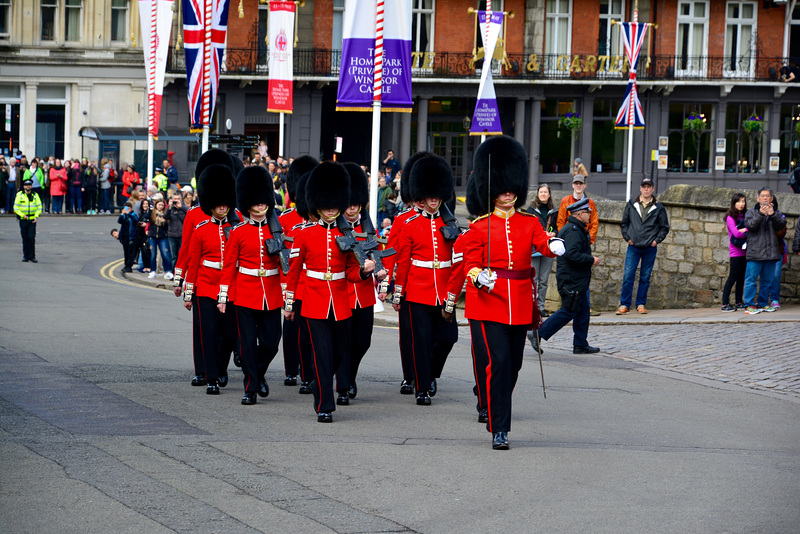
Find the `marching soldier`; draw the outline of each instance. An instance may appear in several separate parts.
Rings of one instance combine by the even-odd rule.
[[[297,231],[295,228],[307,222],[298,212],[297,205],[298,201],[297,190],[297,184],[301,177],[319,164],[317,160],[310,156],[305,155],[295,159],[289,167],[286,179],[286,184],[290,202],[295,202],[295,207],[283,211],[279,218],[285,236],[292,238]],[[283,349],[285,372],[284,385],[291,386],[297,385],[297,377],[301,364],[298,337],[298,322],[285,320],[283,324]],[[302,390],[310,393],[307,384],[302,386]],[[285,285],[285,277],[281,273],[281,283]]]
[[[534,249],[549,257],[564,253],[563,242],[544,231],[536,217],[516,210],[526,202],[528,181],[527,156],[522,146],[510,136],[490,137],[479,146],[475,154],[473,176],[468,187],[469,205],[486,212],[491,199],[493,211],[490,215],[485,213],[471,224],[464,259],[464,269],[468,277],[465,315],[469,319],[475,367],[485,369],[484,373],[476,373],[476,377],[485,382],[488,415],[487,430],[493,434],[493,449],[508,449],[507,434],[510,430],[512,392],[521,368],[527,329],[539,325],[538,307],[534,305],[533,276],[530,259]]]
[[[225,251],[224,263],[217,307],[225,315],[229,294],[236,295],[235,317],[238,335],[238,342],[244,374],[244,396],[240,402],[244,405],[252,405],[257,403],[256,395],[267,396],[269,391],[265,377],[268,366],[277,354],[281,336],[280,312],[283,302],[279,275],[280,269],[278,256],[266,254],[265,240],[273,238],[268,226],[267,211],[275,208],[272,181],[266,169],[260,166],[251,166],[241,171],[236,181],[236,197],[239,210],[249,218],[232,229]]]
[[[349,205],[349,177],[347,172],[339,163],[325,162],[316,167],[309,175],[306,191],[306,196],[309,212],[319,215],[319,222],[299,232],[295,239],[296,257],[291,265],[287,283],[284,314],[288,320],[295,320],[294,297],[301,275],[305,281],[305,297],[299,320],[304,322],[308,331],[312,348],[310,357],[314,406],[319,422],[332,423],[332,413],[336,408],[333,393],[333,376],[350,347],[350,323],[351,311],[348,300],[347,281],[354,282],[369,278],[375,263],[367,259],[362,270],[354,255],[342,253],[337,247],[336,238],[343,236],[336,226],[336,219]]]
[[[196,226],[210,217],[197,205],[190,209],[185,216],[182,233],[182,243],[185,245],[181,247],[174,266],[173,290],[176,297],[180,297],[183,292],[183,284],[188,258],[189,246],[193,232]],[[206,386],[205,371],[201,348],[199,308],[195,305],[192,309],[193,355],[195,374],[191,381],[192,386]],[[228,165],[234,170],[234,164],[230,155],[220,149],[210,149],[202,154],[198,160],[195,171],[195,176],[199,177],[204,170],[211,165],[216,164]]]
[[[219,394],[219,387],[226,387],[228,380],[227,370],[230,354],[233,349],[234,340],[231,332],[226,332],[221,313],[217,308],[217,300],[224,261],[225,249],[231,226],[227,216],[235,204],[235,185],[231,168],[225,165],[210,165],[199,175],[198,186],[201,209],[210,217],[197,225],[193,231],[189,248],[184,297],[184,306],[191,311],[195,293],[200,327],[200,346],[208,394]]]
[[[440,230],[445,225],[440,212],[441,203],[453,194],[454,182],[450,167],[443,158],[432,154],[420,157],[412,167],[410,187],[412,198],[422,200],[422,212],[408,219],[399,238],[398,249],[397,272],[393,297],[393,308],[400,312],[402,300],[407,301],[412,338],[410,352],[414,375],[417,405],[431,405],[431,395],[436,393],[435,379],[441,372],[445,361],[458,337],[457,325],[444,319],[441,312],[446,299],[452,259],[452,243],[445,239]]]
[[[387,248],[398,250],[400,237],[407,221],[412,217],[422,212],[422,203],[417,199],[412,198],[411,187],[411,172],[415,163],[421,158],[432,156],[432,152],[418,152],[410,157],[405,163],[400,184],[401,198],[410,203],[412,207],[398,215],[394,220],[387,244]],[[411,325],[407,301],[403,300],[400,305],[398,314],[399,346],[403,376],[400,393],[406,395],[414,394],[414,371],[411,354]],[[399,254],[388,257],[384,264],[387,271],[387,278],[379,285],[379,299],[384,302],[392,281]]]
[[[351,322],[351,349],[345,356],[337,373],[337,389],[338,393],[337,404],[346,405],[357,396],[356,377],[361,361],[371,345],[374,317],[374,306],[376,302],[375,281],[372,275],[356,283],[348,282],[348,291],[352,315]],[[345,218],[356,233],[365,233],[362,221],[370,215],[366,211],[369,200],[369,185],[367,176],[361,168],[353,162],[343,164],[350,176],[350,205],[344,213]]]

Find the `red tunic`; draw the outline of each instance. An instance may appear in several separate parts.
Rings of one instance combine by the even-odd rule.
[[[375,305],[376,301],[375,288],[375,280],[372,274],[367,279],[354,283],[348,283],[348,291],[351,309],[362,308],[366,308]],[[354,227],[354,232],[359,233],[363,232],[360,223]],[[366,238],[357,238],[358,240],[362,241]]]
[[[542,228],[536,216],[512,210],[507,214],[497,210],[490,216],[485,216],[475,220],[470,226],[464,259],[464,269],[472,283],[468,284],[465,315],[469,319],[496,322],[511,325],[531,324],[533,314],[533,289],[530,262],[534,249],[548,257],[554,257],[548,246],[549,237]],[[475,288],[476,275],[488,265],[493,270],[500,270],[495,286],[491,291]],[[487,262],[488,225],[491,221],[491,261]],[[502,271],[512,271],[505,275]]]
[[[290,270],[292,264],[299,254],[299,250],[297,249],[296,240],[298,233],[308,228],[313,227],[316,223],[304,222],[292,227],[292,236],[295,241],[290,252]],[[302,301],[303,299],[305,287],[305,277],[301,276],[294,294],[294,299]],[[282,284],[286,285],[288,276],[281,275]],[[302,270],[305,271],[305,266],[302,266]]]
[[[283,300],[279,277],[280,269],[278,256],[266,254],[264,241],[272,237],[265,219],[262,224],[248,219],[248,222],[242,223],[232,229],[225,250],[224,263],[220,289],[237,295],[236,305],[259,310],[271,310],[279,308],[283,305]]]
[[[397,215],[393,223],[390,231],[386,248],[393,248],[398,252],[399,240],[406,222],[413,216],[418,214],[421,210],[415,208],[411,208]],[[398,258],[398,254],[393,255],[385,258],[382,263],[387,272],[386,282],[390,283],[394,275],[394,271]]]
[[[439,229],[445,225],[437,211],[434,215],[425,211],[408,219],[400,235],[394,295],[404,295],[407,301],[430,305],[442,305],[447,297],[447,290],[450,274],[452,243],[445,240]]]
[[[185,273],[188,260],[188,252],[193,232],[196,226],[211,217],[203,212],[198,205],[188,211],[184,220],[182,232],[182,245],[179,251],[178,257],[175,262],[174,269],[174,276],[177,278],[185,278]]]
[[[297,225],[306,222],[297,212],[295,208],[291,208],[282,212],[279,218],[285,236],[291,237],[293,235],[291,231]]]
[[[348,281],[355,283],[361,281],[360,268],[353,254],[340,252],[335,242],[336,237],[342,236],[335,223],[326,223],[321,221],[305,228],[295,236],[296,257],[291,264],[287,282],[287,294],[295,294],[301,277],[305,282],[301,316],[313,319],[326,319],[332,306],[335,319],[340,320],[351,317],[347,285]]]
[[[194,292],[197,296],[217,299],[219,292],[226,243],[225,228],[231,227],[227,220],[220,221],[214,218],[210,218],[196,226],[193,232],[189,249],[186,276],[187,287],[192,287],[188,284],[194,284]],[[231,301],[235,292],[230,292],[229,297]]]

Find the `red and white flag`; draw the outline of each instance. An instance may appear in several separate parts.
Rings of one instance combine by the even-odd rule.
[[[291,1],[270,1],[269,26],[269,55],[268,112],[276,112],[293,113],[293,54],[295,2]]]
[[[165,77],[165,73],[173,14],[173,0],[139,0],[139,9],[142,34],[142,43],[144,51],[146,77],[148,90],[148,131],[157,139],[159,127],[161,104]]]

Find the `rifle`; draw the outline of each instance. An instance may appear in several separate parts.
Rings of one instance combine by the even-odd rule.
[[[264,245],[267,253],[271,255],[278,255],[282,272],[286,275],[289,271],[289,263],[290,249],[286,248],[285,242],[292,242],[294,238],[288,237],[283,235],[283,229],[278,218],[278,216],[274,208],[271,208],[267,217],[268,227],[273,238],[265,239]]]
[[[352,227],[342,213],[336,219],[336,226],[343,235],[336,237],[336,242],[337,246],[342,253],[353,252],[359,265],[363,269],[365,265],[365,261],[369,258],[369,252],[365,246],[366,242],[362,241],[358,241]]]
[[[461,233],[461,231],[458,225],[456,218],[449,208],[445,203],[442,203],[440,210],[442,221],[446,224],[439,229],[446,241],[455,241]]]
[[[384,269],[382,258],[394,255],[396,252],[392,247],[382,250],[379,249],[380,244],[386,244],[387,240],[382,238],[378,238],[373,224],[368,214],[363,214],[361,221],[361,226],[364,233],[355,233],[356,237],[365,237],[366,241],[363,242],[370,258],[375,262],[375,273],[379,272]]]

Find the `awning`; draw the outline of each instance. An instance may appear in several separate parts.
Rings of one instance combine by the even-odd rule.
[[[129,127],[100,127],[88,126],[82,127],[79,131],[79,136],[86,138],[95,139],[99,141],[147,141],[148,137],[148,128],[144,127],[133,128]],[[198,142],[198,135],[190,133],[188,127],[185,129],[176,128],[168,129],[159,129],[158,142],[182,141],[185,142]]]

